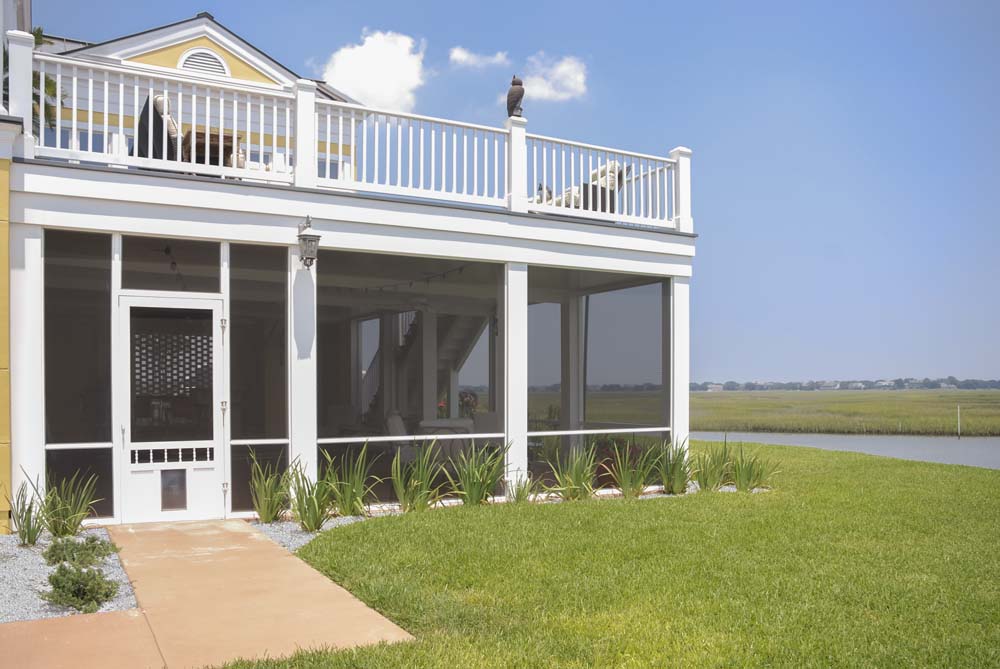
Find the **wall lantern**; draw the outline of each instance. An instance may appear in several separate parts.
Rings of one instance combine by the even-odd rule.
[[[311,268],[317,257],[318,253],[318,246],[320,235],[309,232],[312,228],[311,217],[307,216],[304,222],[299,224],[298,229],[298,239],[300,260],[307,269]]]

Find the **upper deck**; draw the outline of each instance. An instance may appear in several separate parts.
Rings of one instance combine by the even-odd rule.
[[[143,171],[150,174],[181,174],[317,189],[344,194],[361,193],[418,198],[424,202],[505,209],[523,215],[551,215],[693,233],[690,200],[690,151],[681,147],[661,156],[530,134],[525,119],[514,116],[502,128],[371,108],[327,98],[313,80],[299,79],[292,85],[250,82],[204,73],[84,56],[38,52],[27,34],[10,32],[9,110],[31,133],[23,148],[25,156]],[[44,82],[45,95],[38,95],[39,82]]]

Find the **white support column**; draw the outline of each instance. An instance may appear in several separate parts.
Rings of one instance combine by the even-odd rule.
[[[419,313],[419,330],[421,362],[421,414],[424,420],[433,420],[437,418],[438,389],[437,385],[438,353],[437,316],[435,312],[422,309]]]
[[[456,418],[460,417],[460,413],[459,392],[460,394],[459,379],[460,375],[458,369],[451,369],[449,372],[449,386],[448,390],[449,406],[449,418]]]
[[[310,80],[298,79],[295,86],[295,141],[294,186],[311,188],[317,186],[317,144],[316,121],[316,83]]]
[[[581,429],[584,419],[585,364],[586,296],[578,296],[569,298],[561,304],[561,412],[561,430]]]
[[[684,443],[689,434],[690,333],[690,279],[686,277],[674,277],[663,283],[663,325],[662,330],[663,342],[663,378],[666,408],[669,412],[669,421],[672,439],[678,444]]]
[[[380,316],[380,349],[379,347],[381,377],[380,384],[380,403],[381,419],[385,419],[391,411],[397,408],[396,395],[394,385],[396,360],[395,355],[398,339],[398,317],[394,314]]]
[[[504,267],[504,279],[501,285],[501,332],[503,336],[503,359],[502,403],[501,414],[507,441],[510,445],[508,453],[506,479],[511,482],[522,479],[527,475],[528,459],[527,449],[528,413],[528,265],[509,263]]]
[[[677,231],[693,233],[693,223],[691,201],[691,161],[692,151],[686,147],[677,147],[670,151],[669,157],[677,162],[674,171],[674,221]]]
[[[298,460],[309,475],[317,477],[317,338],[316,313],[317,297],[316,274],[319,270],[319,262],[315,262],[310,270],[304,267],[300,260],[298,245],[289,247],[289,270],[290,274],[289,297],[289,342],[290,362],[289,366],[290,390],[290,438],[289,461]]]
[[[18,154],[27,157],[33,157],[34,153],[33,126],[32,61],[34,45],[34,37],[29,33],[16,30],[7,31],[9,62],[9,100],[10,114],[22,120],[23,126],[23,142],[19,147]]]
[[[527,120],[522,117],[509,117],[505,123],[505,129],[509,132],[508,143],[507,168],[507,186],[509,190],[507,194],[508,206],[511,212],[527,212],[528,208],[527,185],[527,162],[526,129]]]
[[[363,406],[363,380],[364,362],[362,358],[362,321],[351,321],[349,335],[351,375],[350,402],[353,412],[359,416],[368,408]]]
[[[38,483],[42,487],[45,482],[44,382],[43,307],[44,300],[43,231],[41,227],[15,223],[10,224],[10,356],[11,448],[12,494],[24,482]]]

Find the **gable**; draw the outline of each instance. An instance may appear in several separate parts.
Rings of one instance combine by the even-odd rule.
[[[203,35],[198,37],[130,56],[123,60],[142,64],[174,69],[178,68],[182,57],[193,49],[207,49],[220,58],[229,71],[229,76],[238,79],[269,84],[276,84],[281,83],[267,75],[250,63],[207,36]]]

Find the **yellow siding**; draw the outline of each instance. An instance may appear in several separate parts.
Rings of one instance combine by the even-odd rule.
[[[187,50],[198,47],[210,49],[218,55],[226,64],[233,78],[256,82],[273,84],[278,83],[244,60],[235,55],[207,37],[202,36],[197,38],[162,48],[132,57],[128,61],[169,68],[177,68],[180,58]]]
[[[11,493],[10,432],[9,312],[9,213],[10,209],[9,184],[10,160],[0,158],[0,533],[9,533],[9,507],[7,498]]]

